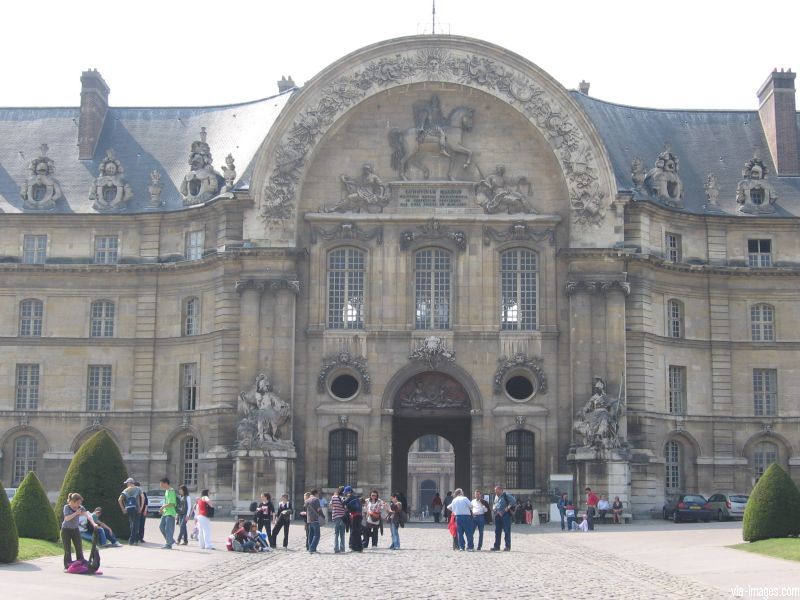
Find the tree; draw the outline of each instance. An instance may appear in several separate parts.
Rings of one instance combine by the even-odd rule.
[[[39,479],[33,471],[29,471],[20,485],[11,503],[11,510],[20,537],[39,539],[56,542],[59,538],[59,526],[45,491]]]
[[[100,430],[85,442],[81,446],[74,456],[66,472],[55,507],[55,513],[59,522],[63,521],[63,507],[67,502],[67,497],[70,493],[77,492],[84,498],[83,505],[90,511],[99,506],[103,509],[103,521],[113,529],[117,536],[123,539],[129,537],[129,527],[127,517],[119,510],[117,501],[128,474],[119,449],[113,440],[105,430]]]
[[[18,533],[11,510],[10,504],[4,487],[0,481],[0,563],[9,563],[13,562],[17,559],[19,550]]]
[[[744,513],[742,533],[745,541],[752,542],[765,539],[800,535],[800,491],[786,472],[778,464],[772,463],[758,481],[751,494]]]

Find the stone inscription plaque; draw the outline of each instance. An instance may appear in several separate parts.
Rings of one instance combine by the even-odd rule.
[[[471,207],[474,202],[474,183],[440,184],[419,184],[393,183],[391,185],[393,194],[397,201],[397,206],[402,209],[433,208],[451,208],[460,209]]]

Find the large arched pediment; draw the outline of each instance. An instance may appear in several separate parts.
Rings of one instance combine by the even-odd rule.
[[[561,168],[568,192],[571,217],[571,244],[576,245],[593,245],[614,239],[612,219],[605,217],[615,193],[609,161],[599,136],[581,109],[563,87],[533,64],[512,53],[484,42],[453,36],[414,36],[380,43],[355,52],[330,66],[309,82],[287,107],[259,156],[254,173],[254,189],[257,211],[262,220],[250,219],[250,227],[261,227],[261,233],[251,229],[245,234],[252,239],[286,240],[286,234],[296,228],[298,203],[309,163],[317,144],[342,116],[368,98],[391,89],[425,82],[456,84],[479,90],[502,100],[525,117],[548,142]],[[283,230],[272,235],[264,232],[264,228]]]

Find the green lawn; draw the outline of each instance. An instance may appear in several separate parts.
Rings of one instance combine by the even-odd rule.
[[[800,538],[781,538],[777,539],[762,540],[751,543],[746,543],[734,545],[729,547],[736,549],[794,561],[800,561]]]
[[[45,556],[62,555],[63,549],[60,543],[56,543],[30,538],[19,538],[19,552],[18,561],[24,561],[31,560]]]

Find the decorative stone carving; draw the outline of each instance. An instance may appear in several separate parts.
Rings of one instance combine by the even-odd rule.
[[[235,286],[237,293],[241,294],[250,289],[254,290],[260,294],[268,288],[271,293],[275,294],[282,290],[287,290],[296,295],[300,293],[300,282],[296,280],[280,279],[258,280],[252,279],[236,281]]]
[[[606,393],[606,386],[604,380],[599,377],[595,377],[593,387],[592,395],[583,408],[576,417],[573,424],[574,429],[582,438],[582,447],[593,448],[603,448],[607,449],[620,447],[621,443],[619,436],[619,421],[624,412],[624,407],[621,400],[621,396],[616,400],[610,399]]]
[[[526,417],[524,416],[516,416],[515,419],[515,423],[516,423],[518,427],[522,427],[525,425],[526,421]]]
[[[55,162],[47,157],[48,145],[43,143],[40,147],[40,156],[32,160],[29,165],[29,176],[23,183],[21,193],[24,207],[31,210],[47,211],[55,209],[56,201],[63,197],[61,186],[59,182],[55,177]]]
[[[578,293],[585,293],[592,294],[600,292],[606,294],[612,291],[617,290],[627,296],[630,292],[630,283],[626,281],[615,280],[613,281],[582,281],[567,281],[565,287],[565,291],[568,296]]]
[[[150,201],[147,208],[154,209],[162,206],[163,202],[160,198],[164,185],[161,179],[160,171],[154,170],[150,174],[150,179],[151,183],[148,187],[148,191],[150,195]]]
[[[452,172],[458,155],[465,156],[461,169],[467,169],[471,163],[473,151],[463,145],[463,134],[472,130],[474,123],[474,109],[462,105],[453,109],[445,116],[442,111],[438,95],[435,94],[428,100],[418,102],[413,105],[414,127],[403,130],[394,127],[389,133],[389,143],[392,150],[391,163],[401,180],[408,180],[408,167],[413,166],[422,171],[424,179],[429,179],[430,171],[422,162],[422,156],[433,151],[449,158],[447,174],[448,181],[453,179]]]
[[[211,165],[213,161],[209,146],[206,142],[206,128],[201,126],[200,140],[192,143],[189,159],[190,171],[184,178],[180,186],[180,192],[184,199],[184,205],[193,205],[206,202],[217,196],[220,192],[221,186],[224,180],[220,174],[215,171]]]
[[[600,292],[606,295],[610,292],[617,290],[617,291],[621,292],[624,296],[628,296],[630,293],[630,282],[615,280],[611,281],[598,282],[599,284]]]
[[[740,205],[738,211],[747,214],[770,214],[775,212],[774,204],[779,199],[772,185],[766,180],[767,170],[762,160],[756,156],[746,163],[742,171],[742,179],[737,185],[736,202]]]
[[[415,240],[438,240],[445,239],[451,241],[459,251],[465,251],[467,244],[467,237],[465,232],[460,230],[451,232],[448,227],[444,225],[436,219],[432,219],[423,225],[417,227],[418,231],[411,231],[407,230],[402,232],[400,238],[400,248],[405,252]]]
[[[500,243],[511,241],[533,241],[537,242],[547,240],[551,246],[555,245],[555,228],[538,229],[530,226],[523,222],[519,221],[511,224],[506,231],[498,231],[488,226],[484,225],[482,229],[483,237],[483,245],[490,246],[492,241]]]
[[[715,174],[709,173],[706,178],[704,185],[704,188],[707,202],[704,206],[704,210],[708,212],[722,212],[718,204],[719,190],[717,178]]]
[[[269,379],[265,374],[261,373],[256,377],[254,385],[250,390],[241,392],[239,396],[239,419],[237,427],[237,447],[244,449],[250,449],[256,447],[262,447],[270,443],[282,440],[284,435],[281,429],[289,420],[291,413],[291,408],[290,404],[273,391],[272,385]]]
[[[635,157],[631,166],[631,177],[634,185],[634,189],[641,192],[646,176],[646,174],[643,161],[639,157]]]
[[[338,421],[340,425],[340,426],[345,427],[347,424],[349,420],[348,415],[339,415],[338,417]]]
[[[430,336],[425,338],[421,344],[415,349],[411,353],[408,358],[411,360],[416,360],[426,362],[434,370],[440,361],[455,362],[455,352],[448,349],[444,340],[437,336]]]
[[[504,165],[497,165],[494,172],[478,183],[476,187],[476,193],[479,199],[478,204],[483,208],[485,213],[490,214],[505,212],[509,214],[520,213],[536,213],[529,200],[532,193],[532,184],[525,176],[515,177],[506,176],[506,169]]]
[[[295,295],[299,295],[301,286],[299,281],[295,280],[281,279],[269,280],[269,289],[272,294],[276,294],[282,290],[286,290]]]
[[[256,290],[260,295],[266,288],[266,282],[262,280],[249,279],[247,280],[240,280],[235,282],[235,289],[237,293],[241,294],[248,290]]]
[[[132,188],[123,175],[124,169],[119,160],[115,158],[113,150],[108,148],[106,157],[100,162],[99,175],[94,181],[88,198],[93,201],[93,207],[97,210],[103,212],[117,210],[123,207],[133,196]]]
[[[678,174],[679,170],[679,160],[671,150],[670,144],[666,144],[664,149],[659,155],[654,168],[647,173],[644,182],[644,186],[649,195],[667,206],[675,208],[683,208],[683,184]]]
[[[513,105],[543,133],[560,163],[568,185],[574,223],[581,225],[599,225],[604,217],[607,201],[600,187],[597,163],[589,147],[589,143],[571,115],[563,113],[558,101],[547,92],[506,62],[501,63],[487,57],[436,48],[425,48],[417,51],[381,57],[343,75],[325,87],[318,101],[312,103],[300,114],[276,149],[272,171],[264,190],[261,213],[266,222],[293,219],[297,190],[308,153],[339,116],[366,96],[390,87],[434,79],[440,81],[453,82],[485,90]],[[399,153],[395,163],[398,170],[404,160]]]
[[[469,400],[463,388],[453,379],[443,373],[424,373],[414,377],[403,385],[398,394],[395,407],[402,409],[422,410],[427,409],[464,409],[470,406]]]
[[[495,393],[502,393],[503,389],[503,381],[509,370],[523,370],[529,373],[534,380],[534,390],[533,395],[547,392],[547,380],[542,368],[543,362],[542,358],[530,358],[524,353],[519,353],[509,360],[505,355],[498,359],[498,368],[495,373],[494,380],[494,389]]]
[[[365,163],[362,167],[362,175],[358,178],[352,178],[342,173],[341,178],[343,189],[343,197],[338,204],[330,208],[322,208],[322,212],[353,212],[360,213],[362,209],[369,213],[381,212],[390,200],[386,193],[386,187],[370,163]]]
[[[327,381],[328,377],[333,370],[344,367],[351,369],[357,372],[361,380],[361,387],[365,393],[370,393],[371,389],[371,379],[367,367],[367,359],[364,357],[355,357],[346,351],[341,351],[337,355],[328,357],[323,359],[322,367],[317,379],[317,391],[320,393],[325,393]]]
[[[310,240],[312,244],[316,244],[318,239],[329,240],[339,239],[348,240],[369,241],[375,238],[377,246],[383,245],[383,227],[377,227],[367,230],[361,229],[356,223],[350,222],[344,222],[329,230],[317,227],[311,227]]]
[[[224,182],[223,192],[228,192],[232,190],[237,176],[233,156],[229,153],[225,158],[226,165],[222,167]]]

